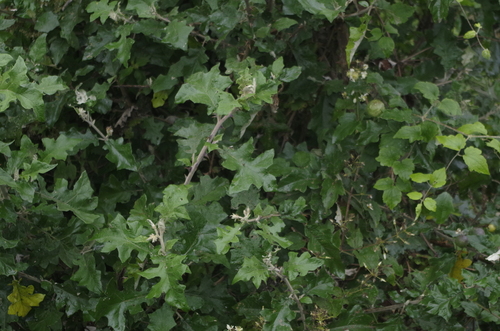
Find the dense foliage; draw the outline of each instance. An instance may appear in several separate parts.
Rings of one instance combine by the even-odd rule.
[[[0,330],[7,330],[430,330],[492,330],[500,323],[498,268],[500,237],[498,233],[500,126],[498,107],[500,90],[499,4],[488,0],[353,1],[339,0],[130,0],[126,1],[90,0],[47,1],[9,0],[0,2]]]

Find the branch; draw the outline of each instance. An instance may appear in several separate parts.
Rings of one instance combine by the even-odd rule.
[[[306,319],[303,307],[292,286],[288,279],[285,275],[279,274],[279,275],[286,285],[291,294],[292,298],[296,303],[299,309],[300,314],[303,325],[305,331],[307,327],[306,323]]]
[[[387,311],[393,311],[398,309],[403,308],[410,304],[418,304],[423,299],[424,295],[421,295],[421,296],[414,300],[409,300],[404,303],[396,304],[388,306],[377,308],[366,309],[364,312],[367,313],[375,313]]]
[[[95,120],[92,119],[90,113],[86,111],[82,108],[75,108],[74,106],[74,108],[81,119],[87,123],[101,136],[102,140],[106,141],[108,140],[108,136],[104,135],[95,125]]]
[[[206,154],[208,148],[207,144],[204,144],[194,164],[193,164],[189,173],[185,180],[184,185],[188,185],[191,181],[195,173]],[[230,113],[221,118],[217,115],[217,122],[214,128],[209,136],[206,141],[207,143],[211,143],[224,122],[228,119],[234,115],[238,108],[234,108]]]
[[[26,279],[30,280],[34,282],[40,283],[43,282],[39,279],[33,276],[27,274],[23,272],[18,272],[18,276],[19,276]]]

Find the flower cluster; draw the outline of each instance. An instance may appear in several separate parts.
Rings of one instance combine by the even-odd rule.
[[[367,64],[363,64],[359,65],[359,62],[357,67],[350,68],[346,75],[351,82],[355,82],[366,79],[368,66]],[[364,103],[367,99],[368,93],[359,92],[355,89],[352,89],[352,87],[346,86],[346,90],[347,89],[351,90],[342,93],[343,98],[347,99],[348,98],[352,98],[353,103],[357,103],[359,101]]]
[[[362,68],[350,68],[348,72],[347,71],[347,76],[351,82],[355,82],[361,78],[361,79],[365,79],[367,77],[367,73],[368,65],[366,64],[364,64],[360,67]]]

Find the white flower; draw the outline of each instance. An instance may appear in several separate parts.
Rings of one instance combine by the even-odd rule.
[[[500,250],[498,250],[498,251],[492,254],[485,259],[492,262],[495,262],[499,260],[500,258]]]

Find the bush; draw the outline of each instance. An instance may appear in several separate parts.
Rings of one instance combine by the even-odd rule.
[[[201,1],[154,0],[37,2],[20,0],[0,3],[0,195],[0,301],[0,330],[435,330],[491,329],[500,323],[498,269],[500,238],[497,221],[500,122],[497,113],[498,44],[495,36],[500,5],[481,1],[430,1],[426,2],[289,0]]]

